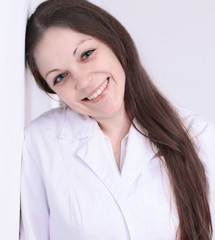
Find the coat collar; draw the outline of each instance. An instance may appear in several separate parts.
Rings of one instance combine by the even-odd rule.
[[[64,151],[63,155],[67,158],[66,161],[72,161],[71,156],[75,154],[78,160],[83,162],[88,165],[97,177],[105,184],[107,188],[115,198],[119,198],[122,192],[127,192],[134,182],[137,177],[140,176],[143,169],[155,155],[155,154],[152,150],[149,140],[138,132],[132,125],[128,135],[128,140],[126,154],[121,172],[120,174],[118,170],[113,155],[108,147],[107,140],[96,121],[87,116],[84,116],[76,113],[69,109],[65,109],[65,113],[64,122],[59,137],[60,140],[66,140],[67,142],[63,141],[61,147],[62,151]],[[70,141],[75,141],[80,141],[79,146],[76,150],[72,149]]]
[[[99,127],[96,121],[95,121],[88,116],[77,113],[66,106],[64,109],[63,119],[60,130],[58,136],[59,139],[65,139],[69,140],[80,139],[85,138],[92,135],[96,129],[100,128]]]

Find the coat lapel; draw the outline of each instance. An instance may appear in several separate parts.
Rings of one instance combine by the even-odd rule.
[[[105,137],[101,131],[100,129],[97,129],[92,136],[85,140],[84,144],[82,144],[81,148],[76,152],[77,156],[89,166],[94,173],[102,182],[115,198],[117,198],[118,197],[120,188],[121,180],[119,172],[116,166],[115,160],[111,154],[111,153],[108,148]]]
[[[66,109],[66,112],[64,121],[63,126],[59,135],[59,139],[60,147],[62,155],[67,163],[72,160],[72,156],[76,156],[76,161],[81,161],[87,165],[93,172],[102,182],[115,198],[117,198],[119,191],[120,181],[121,181],[119,172],[116,166],[115,161],[109,149],[104,135],[101,130],[96,121],[87,116],[84,116],[76,113],[69,109]]]
[[[130,129],[126,152],[121,174],[118,171],[112,151],[107,144],[106,139],[104,135],[96,122],[89,117],[78,114],[67,108],[63,126],[59,138],[61,141],[61,148],[62,154],[67,161],[71,161],[71,156],[76,156],[76,158],[88,165],[94,173],[102,182],[114,197],[116,199],[126,190],[132,185],[135,180],[140,174],[145,165],[156,155],[152,150],[148,139],[140,134],[132,125]]]
[[[152,149],[149,139],[140,134],[134,127],[135,126],[131,126],[129,133],[128,140],[125,157],[121,173],[121,177],[123,181],[125,188],[129,189],[134,182],[140,175],[151,160],[155,157],[155,153]],[[137,123],[136,126],[138,127]]]

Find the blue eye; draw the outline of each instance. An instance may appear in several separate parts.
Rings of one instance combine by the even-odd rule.
[[[82,58],[83,60],[88,58],[92,53],[95,49],[91,50],[86,51],[83,55],[82,53]]]
[[[68,74],[64,73],[59,75],[54,79],[54,85],[55,85],[62,81],[67,75]]]

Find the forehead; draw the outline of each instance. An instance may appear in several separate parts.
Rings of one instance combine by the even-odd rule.
[[[45,32],[40,40],[37,45],[34,52],[36,55],[39,52],[43,51],[48,48],[53,48],[53,50],[57,48],[55,47],[62,49],[66,47],[71,47],[71,48],[80,43],[80,42],[89,38],[94,38],[90,36],[82,33],[80,33],[68,28],[57,27],[53,27],[51,28],[50,28]]]
[[[52,27],[47,30],[42,37],[36,46],[34,52],[34,56],[37,66],[38,64],[39,69],[41,65],[49,63],[52,64],[53,62],[66,57],[70,55],[74,52],[77,47],[83,42],[90,39],[95,39],[94,37],[81,33],[75,31],[69,28],[57,27]]]

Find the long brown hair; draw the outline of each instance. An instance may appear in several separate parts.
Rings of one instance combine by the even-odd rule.
[[[112,16],[100,8],[84,0],[49,0],[39,5],[35,12],[30,18],[27,25],[26,40],[26,61],[32,72],[39,87],[49,93],[54,93],[40,74],[34,60],[33,53],[36,45],[48,28],[54,26],[71,28],[76,31],[96,37],[108,45],[113,51],[121,62],[126,75],[126,79],[125,94],[124,98],[126,110],[131,120],[135,118],[143,129],[147,131],[147,136],[153,145],[159,149],[158,156],[163,156],[161,159],[167,170],[172,188],[177,208],[179,220],[179,224],[176,238],[182,240],[209,240],[212,236],[212,226],[208,198],[208,185],[204,168],[195,150],[194,145],[176,112],[172,106],[153,84],[140,62],[135,46],[130,36],[124,27]]]

